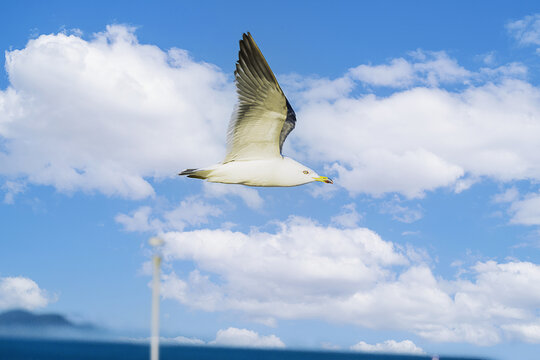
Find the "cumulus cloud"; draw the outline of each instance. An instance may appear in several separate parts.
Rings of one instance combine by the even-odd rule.
[[[82,190],[137,199],[154,195],[151,179],[174,176],[180,169],[207,165],[222,160],[226,128],[235,99],[233,80],[216,66],[192,59],[186,51],[176,48],[165,51],[153,45],[139,43],[132,27],[113,25],[85,40],[80,33],[42,35],[28,42],[25,48],[6,52],[6,68],[10,83],[7,89],[0,91],[0,173],[4,178],[5,202],[13,201],[13,196],[25,188],[15,184],[45,184],[65,192]],[[473,183],[464,180],[491,178],[503,182],[522,179],[540,180],[540,154],[535,150],[540,133],[540,90],[523,79],[527,69],[522,64],[513,63],[473,70],[466,69],[446,53],[418,50],[383,64],[358,65],[336,78],[304,77],[297,75],[279,76],[296,108],[299,122],[285,149],[313,164],[330,169],[340,178],[336,182],[353,194],[365,193],[377,196],[393,191],[414,199],[440,187],[452,187],[461,192]],[[263,201],[255,189],[229,188],[228,194],[240,197],[250,208],[259,208]],[[362,93],[364,85],[390,87],[393,91],[382,96]],[[222,187],[204,187],[206,196],[226,196]],[[529,32],[523,32],[522,39],[533,39]]]
[[[409,198],[420,197],[428,191],[441,187],[453,187],[463,177],[475,179],[490,178],[503,182],[520,179],[540,179],[539,154],[535,149],[540,133],[540,90],[524,81],[516,79],[504,79],[499,82],[492,82],[455,91],[434,88],[418,87],[394,93],[389,96],[380,98],[370,94],[357,97],[351,95],[335,100],[321,100],[304,104],[298,112],[299,118],[310,120],[310,126],[303,127],[297,134],[298,145],[309,150],[306,154],[310,160],[333,164],[332,169],[340,176],[337,182],[353,194],[368,193],[376,196],[391,192],[398,192]],[[335,131],[336,127],[347,131]]]
[[[52,300],[48,295],[46,291],[40,288],[37,283],[30,279],[20,276],[16,277],[6,277],[0,278],[0,309],[17,308],[23,308],[29,310],[46,307]]]
[[[203,288],[208,296],[195,301],[194,306],[206,306],[210,308],[227,303],[228,299],[221,299],[223,289],[212,281],[203,271],[219,274],[231,286],[230,290],[237,294],[239,303],[229,305],[243,307],[241,294],[248,291],[245,305],[252,301],[254,306],[268,306],[273,300],[278,301],[281,294],[287,298],[296,298],[297,303],[328,294],[339,296],[348,296],[357,289],[371,286],[378,280],[389,276],[387,267],[407,264],[407,259],[394,248],[393,244],[384,241],[375,233],[365,228],[347,229],[324,227],[303,218],[292,218],[287,222],[280,225],[280,229],[276,234],[261,232],[254,230],[248,234],[226,230],[204,230],[188,232],[171,232],[164,235],[166,241],[163,251],[166,260],[193,260],[197,262],[199,270],[192,272],[186,282],[175,278],[177,297],[188,299],[193,298],[185,292]],[[307,306],[305,311],[311,311]]]
[[[165,52],[154,45],[139,44],[132,27],[111,25],[104,32],[95,34],[89,41],[77,35],[56,34],[44,35],[29,41],[25,48],[6,52],[6,68],[10,83],[9,87],[0,93],[0,135],[3,141],[0,157],[0,174],[8,177],[25,179],[28,183],[50,185],[61,191],[94,191],[136,199],[153,195],[154,191],[147,179],[175,176],[182,168],[207,165],[220,160],[223,155],[226,128],[234,100],[234,88],[229,78],[216,66],[194,60],[184,50],[173,48]]]
[[[275,233],[253,230],[247,233],[224,230],[199,230],[188,232],[170,232],[165,235],[164,254],[166,261],[193,261],[195,268],[185,277],[172,272],[163,275],[163,297],[176,300],[190,307],[208,311],[228,311],[239,312],[252,319],[320,319],[333,322],[349,323],[373,329],[389,329],[410,331],[429,340],[454,342],[461,341],[487,345],[496,343],[507,337],[519,336],[535,339],[533,324],[540,322],[536,309],[540,306],[540,294],[529,285],[540,281],[540,265],[518,261],[499,263],[493,261],[479,262],[454,278],[446,279],[437,276],[425,262],[425,256],[417,256],[418,251],[403,250],[391,242],[382,240],[376,233],[364,228],[339,228],[323,226],[303,218],[292,218],[282,224]]]
[[[391,60],[390,64],[374,65],[361,65],[349,70],[349,76],[354,79],[370,85],[379,86],[395,87],[396,88],[422,84],[430,86],[437,86],[440,84],[462,82],[470,78],[472,73],[459,65],[455,59],[451,59],[445,52],[427,52],[420,50],[411,53],[413,60],[409,61],[403,58],[399,58]]]
[[[230,328],[218,331],[215,340],[209,343],[218,346],[245,347],[270,348],[284,348],[285,344],[276,336],[272,334],[266,336],[260,335],[256,332],[246,329],[242,329],[231,327]]]
[[[421,348],[417,346],[410,340],[405,340],[398,342],[394,340],[387,340],[381,343],[371,344],[361,341],[354,345],[349,348],[352,350],[365,352],[384,353],[390,353],[413,354],[425,354],[425,351]]]

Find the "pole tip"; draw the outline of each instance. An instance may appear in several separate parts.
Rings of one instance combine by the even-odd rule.
[[[152,237],[151,239],[150,237],[149,243],[151,246],[156,247],[163,245],[164,241],[160,238],[156,237]]]

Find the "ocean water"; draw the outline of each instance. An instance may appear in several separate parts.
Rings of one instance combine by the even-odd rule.
[[[125,343],[101,342],[91,342],[67,340],[56,340],[5,338],[0,338],[0,360],[9,360],[110,360],[114,359],[149,360],[149,345]],[[181,346],[164,345],[160,347],[160,359],[165,360],[306,360],[422,360],[431,360],[432,356],[414,356],[327,352],[282,350],[271,350]],[[441,356],[439,360],[464,359],[466,358],[447,357]]]

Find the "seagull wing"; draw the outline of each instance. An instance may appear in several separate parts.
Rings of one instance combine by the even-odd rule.
[[[280,87],[272,71],[251,35],[247,32],[240,41],[239,59],[236,65],[235,77],[239,102],[238,103],[229,125],[227,139],[228,151],[224,163],[236,160],[251,160],[281,157],[281,149],[285,139],[295,126],[296,118],[293,110]]]

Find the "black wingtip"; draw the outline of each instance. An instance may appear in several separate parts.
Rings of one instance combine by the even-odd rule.
[[[184,170],[177,175],[181,176],[188,175],[188,177],[191,173],[192,174],[198,170],[199,169],[186,169]]]
[[[243,40],[247,42],[254,42],[253,38],[250,32],[249,31],[244,33],[243,32],[242,40]]]

